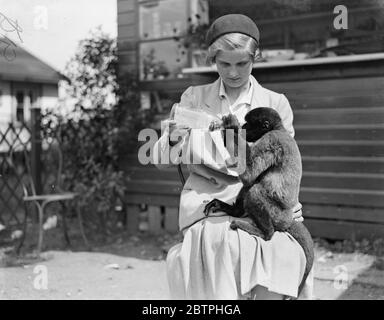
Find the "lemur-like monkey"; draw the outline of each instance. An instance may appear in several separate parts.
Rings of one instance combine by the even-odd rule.
[[[310,234],[302,222],[295,221],[292,214],[292,209],[298,202],[299,192],[302,173],[302,165],[300,152],[295,141],[283,126],[282,121],[278,113],[273,108],[255,108],[247,113],[245,117],[245,124],[241,127],[236,117],[231,114],[222,118],[224,129],[233,129],[235,134],[235,142],[243,137],[237,133],[239,128],[246,129],[246,167],[244,172],[238,175],[243,185],[233,206],[217,199],[212,200],[205,207],[204,212],[207,216],[210,212],[223,211],[234,217],[251,217],[252,223],[245,220],[236,220],[231,223],[231,229],[239,228],[253,235],[261,237],[265,240],[270,240],[275,231],[287,231],[296,239],[303,249],[306,257],[306,266],[304,275],[299,288],[299,294],[313,265],[314,255],[313,242]]]

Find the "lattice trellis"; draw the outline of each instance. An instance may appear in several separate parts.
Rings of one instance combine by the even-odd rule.
[[[23,191],[22,182],[27,185],[28,173],[23,154],[26,149],[31,159],[33,146],[32,139],[32,131],[29,125],[25,123],[18,123],[16,124],[10,123],[0,128],[0,223],[6,226],[22,223],[26,208],[23,199]],[[58,162],[56,148],[60,148],[58,138],[51,134],[49,138],[42,138],[42,131],[38,130],[36,139],[41,142],[41,151],[36,157],[35,161],[39,161],[41,171],[36,173],[40,177],[41,181],[42,192],[47,194],[54,193],[57,181]],[[10,162],[10,155],[13,149],[12,166]],[[54,209],[54,205],[50,206]]]
[[[22,221],[21,217],[24,215],[25,209],[23,198],[22,180],[26,178],[27,171],[22,159],[16,156],[14,162],[15,167],[13,168],[10,163],[9,160],[11,150],[13,150],[15,154],[25,150],[31,151],[31,129],[24,123],[20,123],[16,124],[10,123],[4,127],[0,127],[0,204],[0,222],[4,225],[18,224]]]

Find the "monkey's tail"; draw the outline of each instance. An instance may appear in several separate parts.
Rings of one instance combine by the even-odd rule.
[[[314,260],[314,246],[312,238],[308,230],[302,222],[294,221],[291,226],[287,231],[291,234],[303,249],[306,259],[306,264],[304,274],[298,290],[298,298],[306,282],[308,276],[313,266]]]

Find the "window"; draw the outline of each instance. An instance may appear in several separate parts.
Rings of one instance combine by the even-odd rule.
[[[188,61],[187,57],[188,57],[186,50],[178,47],[178,43],[173,40],[161,40],[163,41],[149,42],[142,43],[140,47],[140,55],[141,59],[140,64],[140,68],[141,80],[159,80],[178,77],[181,73],[181,68],[187,67]]]
[[[148,1],[141,2],[139,7],[140,35],[140,39],[143,40],[158,39],[166,37],[171,37],[179,35],[186,30],[187,18],[187,9],[186,0],[164,0],[162,1],[156,0]]]
[[[140,80],[153,80],[174,79],[183,76],[181,70],[191,65],[191,55],[180,41],[175,40],[175,37],[184,37],[190,23],[196,22],[196,19],[200,19],[200,23],[208,22],[208,9],[207,0],[148,0],[139,2],[139,27],[140,41],[139,45],[140,63]]]
[[[33,93],[31,89],[28,94],[29,100],[29,108],[32,108],[35,101],[34,100],[35,98]]]
[[[230,13],[241,13],[249,16],[255,21],[261,31],[261,49],[293,49],[297,52],[303,52],[325,56],[358,54],[384,51],[384,11],[383,0],[352,0],[344,1],[348,12],[348,29],[336,30],[333,25],[334,18],[338,15],[333,13],[334,7],[344,3],[337,0],[259,0],[255,1],[245,0],[230,1],[226,0],[209,0],[210,22],[222,15]]]
[[[159,80],[172,78],[176,78],[183,68],[187,66],[187,55],[184,49],[180,48],[174,38],[185,32],[187,21],[187,0],[153,0],[140,2],[139,7],[139,19],[140,45],[140,80]]]
[[[24,93],[21,91],[17,91],[16,94],[16,103],[17,101],[16,110],[16,121],[23,122],[24,120]]]

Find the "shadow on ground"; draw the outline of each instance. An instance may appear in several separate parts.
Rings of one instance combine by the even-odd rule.
[[[0,234],[0,300],[30,299],[34,300],[45,299],[78,299],[82,300],[95,299],[126,299],[130,300],[141,299],[165,299],[169,297],[166,277],[165,258],[169,247],[181,240],[179,235],[166,234],[156,235],[149,235],[144,233],[130,234],[122,228],[118,228],[105,235],[88,230],[87,234],[92,245],[91,251],[85,246],[75,221],[69,221],[71,246],[66,244],[62,230],[58,227],[44,232],[44,250],[38,258],[34,252],[37,241],[37,228],[31,225],[20,255],[16,256],[14,250],[19,240],[11,240],[12,230],[3,230]],[[46,287],[41,277],[45,271],[47,276]]]
[[[0,298],[7,299],[168,299],[168,291],[166,276],[165,259],[169,248],[183,240],[180,234],[168,234],[151,235],[144,233],[130,234],[120,227],[105,234],[92,230],[86,230],[93,250],[88,250],[83,241],[75,221],[68,221],[71,246],[67,246],[60,226],[45,232],[43,253],[39,259],[33,254],[37,241],[37,232],[36,227],[31,226],[20,256],[14,256],[14,249],[19,241],[11,238],[12,230],[4,230],[0,232]],[[373,300],[384,299],[384,257],[365,252],[357,252],[354,248],[327,246],[319,238],[316,242],[315,281],[315,299],[339,300],[364,299]],[[46,266],[49,271],[49,287],[45,290],[35,289],[36,269],[38,265]]]
[[[147,260],[164,260],[170,247],[182,241],[182,236],[178,233],[163,233],[155,235],[149,234],[145,232],[138,232],[134,234],[128,232],[122,227],[117,227],[104,233],[99,230],[86,230],[87,237],[91,247],[86,246],[81,236],[76,219],[67,221],[70,244],[66,244],[63,231],[60,225],[52,229],[44,231],[43,252],[46,251],[70,250],[74,252],[100,252],[112,254],[124,257],[129,257]],[[33,258],[37,243],[38,235],[38,231],[36,225],[30,225],[23,245],[20,251],[20,254],[16,259],[15,250],[21,240],[12,238],[12,233],[16,230],[4,230],[0,232],[0,259],[0,266],[6,267],[11,266],[21,265]]]
[[[382,266],[382,259],[377,258],[374,262],[373,265],[362,272],[354,279],[348,287],[338,298],[338,300],[384,300],[384,283],[383,279],[384,273]]]

